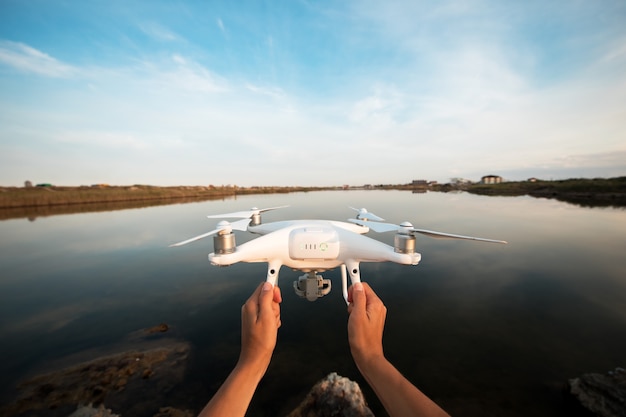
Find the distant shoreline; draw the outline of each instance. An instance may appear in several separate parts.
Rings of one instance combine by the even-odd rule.
[[[0,187],[0,220],[21,217],[30,217],[98,211],[106,211],[160,205],[175,204],[236,197],[242,195],[269,194],[351,189],[400,190],[418,192],[441,192],[464,191],[474,194],[490,196],[518,196],[527,195],[539,198],[549,198],[589,207],[603,206],[626,207],[626,176],[606,179],[574,179],[554,181],[544,181],[540,180],[513,182],[504,182],[496,184],[431,184],[426,187],[409,184],[384,184],[362,187],[277,187],[197,186],[172,186],[166,187],[143,185],[121,186],[98,185],[73,187],[44,184],[28,187]]]
[[[179,204],[229,198],[235,198],[242,195],[259,194],[268,194],[315,191],[327,189],[318,187],[259,187],[245,188],[229,186],[217,187],[188,186],[166,187],[140,185],[126,186],[108,186],[102,185],[89,187],[85,186],[80,187],[54,186],[47,184],[43,186],[27,187],[0,187],[0,220],[19,218],[27,218],[31,220],[41,217],[56,215],[131,209],[162,205]]]
[[[39,186],[29,187],[0,187],[0,209],[9,209],[35,207],[76,205],[89,204],[106,204],[169,200],[174,204],[178,201],[189,200],[197,201],[205,199],[214,199],[239,195],[284,193],[314,191],[326,189],[321,187],[257,187],[245,188],[233,186],[184,186],[166,187],[142,185],[124,186],[114,186],[104,185],[72,187],[68,186],[56,186],[44,184]]]
[[[614,177],[616,178],[574,179],[551,181],[540,180],[513,182],[504,182],[496,184],[471,184],[464,188],[465,191],[475,194],[493,196],[518,196],[527,195],[538,198],[549,198],[585,206],[603,206],[626,207],[626,177]]]

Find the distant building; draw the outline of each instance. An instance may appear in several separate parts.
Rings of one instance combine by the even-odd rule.
[[[530,182],[537,182],[538,180],[537,178],[533,177],[530,178],[529,177],[527,181]]]
[[[487,175],[482,177],[481,178],[481,183],[486,184],[497,184],[502,182],[502,178],[501,176],[493,175]]]
[[[415,188],[428,188],[428,182],[425,180],[413,180],[412,183],[412,187]]]

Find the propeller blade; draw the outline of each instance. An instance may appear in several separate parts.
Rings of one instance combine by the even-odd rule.
[[[208,215],[207,218],[249,218],[256,214],[260,214],[260,213],[268,211],[282,208],[289,207],[288,205],[283,205],[285,206],[280,206],[268,208],[260,209],[254,207],[249,210],[213,215]]]
[[[366,221],[358,219],[347,219],[351,222],[362,226],[367,227],[376,232],[382,233],[392,231],[399,230],[400,226],[388,223],[385,223]]]
[[[502,240],[498,240],[467,236],[452,234],[422,229],[409,228],[412,233],[419,233],[433,238],[444,239],[455,239],[470,240],[486,242],[492,243],[507,244],[508,242]]]
[[[224,221],[219,222],[216,229],[198,236],[193,237],[184,241],[180,242],[170,245],[170,247],[182,246],[187,244],[221,232],[230,233],[233,229],[235,230],[246,231],[251,219],[244,219],[231,223]]]
[[[411,224],[407,222],[399,225],[388,223],[364,221],[359,219],[348,219],[350,222],[368,227],[376,232],[381,233],[403,229],[411,233],[419,233],[433,238],[446,239],[451,239],[472,240],[492,243],[507,244],[508,242],[501,240],[488,239],[476,237],[453,234],[422,229],[413,228]]]
[[[358,209],[353,207],[348,207],[358,212],[357,219],[362,220],[364,220],[369,221],[367,220],[376,221],[383,221],[384,219],[378,216],[373,213],[367,211],[367,209],[363,208]]]
[[[221,231],[220,229],[216,229],[201,235],[196,236],[186,240],[173,244],[169,245],[169,247],[175,247],[185,245],[194,241],[199,240],[217,233]]]
[[[230,225],[233,230],[246,231],[249,224],[251,220],[252,219],[248,218],[240,220],[230,223]]]

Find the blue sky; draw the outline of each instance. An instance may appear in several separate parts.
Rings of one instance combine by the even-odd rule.
[[[0,0],[0,185],[21,185],[27,180],[65,185],[101,183],[172,185],[330,185],[376,183],[405,183],[417,178],[446,182],[455,176],[475,180],[486,174],[497,174],[515,181],[533,176],[549,179],[626,175],[626,4],[623,0],[537,1],[511,2],[483,0],[451,1],[111,1]]]

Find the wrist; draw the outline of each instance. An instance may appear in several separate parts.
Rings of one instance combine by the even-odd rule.
[[[387,360],[382,352],[365,352],[359,353],[353,352],[352,354],[356,365],[363,374],[368,373],[373,369],[383,363],[387,362]]]
[[[271,355],[246,355],[242,353],[240,356],[236,365],[236,369],[239,369],[240,371],[244,371],[252,376],[258,376],[259,381],[265,373],[269,365],[271,359]]]

